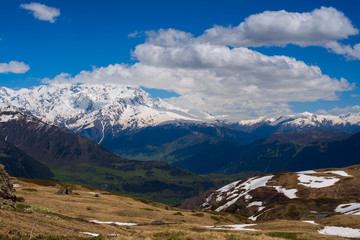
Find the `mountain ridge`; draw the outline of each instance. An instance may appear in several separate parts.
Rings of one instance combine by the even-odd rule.
[[[116,136],[120,132],[140,128],[146,126],[153,126],[165,122],[174,120],[199,121],[186,110],[178,108],[167,103],[158,98],[153,98],[142,89],[110,84],[98,85],[53,84],[34,87],[28,89],[24,88],[16,91],[4,87],[0,88],[0,102],[7,104],[23,109],[29,112],[34,116],[48,123],[54,124],[85,136],[98,143],[102,141],[106,133]]]
[[[259,137],[264,137],[274,132],[303,131],[321,131],[325,130],[343,133],[352,133],[360,131],[360,114],[356,112],[338,115],[320,115],[306,112],[269,118],[263,117],[257,119],[236,121],[221,120],[204,112],[195,113],[190,109],[183,109],[170,104],[159,98],[153,98],[143,89],[111,84],[50,84],[16,90],[0,87],[0,102],[20,108],[27,111],[34,116],[48,123],[54,124],[84,136],[99,144],[107,137],[115,137],[133,132],[143,128],[171,124],[175,126],[183,123],[187,124],[213,126],[222,126],[250,133],[258,133]]]
[[[263,221],[275,219],[310,220],[323,218],[323,216],[338,214],[360,215],[360,203],[358,202],[360,195],[359,180],[360,182],[360,164],[343,168],[331,168],[311,170],[296,172],[289,172],[283,171],[236,181],[222,187],[216,190],[211,190],[198,196],[197,198],[189,199],[183,203],[182,207],[187,208],[193,208],[207,211],[211,211],[235,213],[245,216],[254,221]]]

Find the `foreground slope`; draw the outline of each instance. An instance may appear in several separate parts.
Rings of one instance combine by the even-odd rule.
[[[203,212],[179,209],[161,204],[123,195],[115,195],[104,191],[77,185],[65,185],[61,183],[23,179],[13,179],[18,199],[23,201],[17,203],[17,209],[12,211],[0,209],[0,239],[7,239],[116,239],[152,239],[156,240],[171,239],[187,240],[210,239],[224,240],[235,239],[264,240],[275,240],[285,236],[291,236],[295,239],[328,239],[339,240],[344,238],[322,235],[318,233],[323,227],[297,221],[272,221],[256,225],[243,225],[251,222],[247,219],[237,215],[227,213]],[[240,231],[225,231],[206,227],[204,226],[218,225],[239,224],[244,228]],[[72,189],[72,194],[66,195],[57,194],[60,188],[68,187]]]
[[[333,218],[338,218],[338,214],[350,217],[356,216],[356,219],[360,220],[360,171],[360,165],[353,166],[340,169],[323,169],[298,172],[278,172],[267,175],[241,180],[231,183],[217,190],[209,192],[201,197],[202,200],[197,199],[192,201],[200,209],[210,211],[221,211],[241,214],[248,217],[253,220],[285,219],[308,220],[316,219],[317,222],[326,222],[326,220]],[[187,206],[190,207],[191,201],[187,201]],[[360,228],[360,221],[358,221],[356,225]]]

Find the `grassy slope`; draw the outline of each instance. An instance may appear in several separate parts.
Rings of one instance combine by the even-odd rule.
[[[125,193],[172,205],[177,205],[181,203],[187,198],[193,197],[202,192],[212,188],[216,188],[235,180],[249,176],[248,174],[225,175],[218,175],[214,174],[208,175],[199,175],[186,171],[172,167],[168,170],[168,165],[164,164],[157,166],[152,163],[143,162],[137,163],[132,164],[130,163],[120,163],[109,166],[102,166],[86,164],[75,166],[51,167],[52,172],[55,174],[55,179],[62,182],[81,184],[85,184],[104,189],[108,191]]]
[[[242,231],[219,231],[206,229],[202,226],[209,225],[250,223],[241,216],[223,213],[202,212],[179,209],[162,204],[123,195],[113,195],[102,191],[71,185],[74,190],[74,195],[61,195],[55,194],[61,186],[57,183],[45,181],[40,182],[33,180],[27,180],[13,179],[13,182],[22,185],[16,190],[17,197],[22,197],[26,200],[18,205],[18,210],[14,211],[0,210],[0,239],[76,239],[93,238],[80,232],[96,233],[106,236],[110,234],[117,234],[117,237],[109,237],[109,239],[175,239],[180,240],[185,239],[189,240],[206,239],[231,240],[244,239],[252,240],[289,239],[341,239],[343,238],[319,235],[316,231],[322,227],[296,221],[271,221],[260,224],[255,227],[263,230],[258,232]],[[136,223],[140,226],[123,227],[95,224],[88,222],[91,220],[125,222]],[[165,225],[150,225],[155,220],[160,220],[166,223]],[[95,197],[91,192],[101,192],[100,197]],[[96,239],[107,239],[107,237],[100,237]],[[293,238],[285,238],[289,236]]]

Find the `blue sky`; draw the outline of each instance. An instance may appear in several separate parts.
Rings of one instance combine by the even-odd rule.
[[[250,118],[273,113],[284,113],[308,111],[314,112],[321,109],[327,110],[358,105],[360,93],[360,56],[359,51],[344,52],[345,46],[353,47],[360,42],[360,36],[355,30],[360,28],[359,2],[355,0],[333,1],[320,0],[306,1],[270,1],[264,0],[242,1],[126,1],[63,0],[34,1],[0,0],[1,5],[0,12],[0,73],[1,86],[17,89],[34,86],[55,81],[65,81],[90,83],[115,82],[137,86],[142,86],[154,96],[174,97],[168,101],[183,107],[192,105],[201,110],[216,114],[233,115],[238,118]],[[163,52],[173,50],[174,46],[157,42],[162,36],[173,36],[180,33],[193,35],[183,39],[187,42],[174,47],[183,51],[193,48],[192,42],[202,45],[206,41],[222,50],[240,48],[242,56],[253,53],[243,52],[248,49],[268,57],[279,55],[295,59],[309,66],[318,66],[321,71],[320,78],[329,77],[316,83],[310,83],[305,86],[299,84],[299,92],[295,89],[302,77],[294,80],[294,88],[270,91],[268,85],[273,82],[281,87],[285,80],[277,83],[275,75],[270,77],[265,74],[255,74],[246,79],[246,72],[233,72],[225,78],[221,75],[229,66],[218,67],[210,76],[205,75],[212,71],[211,67],[205,67],[194,59],[190,59],[188,65],[173,59],[149,59],[150,54],[155,54],[154,49],[162,48]],[[344,13],[340,19],[351,22],[344,27],[326,32],[317,33],[321,26],[312,31],[314,36],[326,36],[315,41],[309,38],[311,31],[300,44],[291,39],[281,43],[268,39],[253,38],[237,42],[227,42],[216,37],[206,36],[201,39],[207,29],[215,29],[214,24],[228,29],[221,34],[227,36],[230,25],[234,28],[251,16],[269,11],[277,12],[284,9],[288,13],[310,13],[325,6],[325,13],[335,10],[335,14]],[[42,19],[33,15],[31,3],[38,3],[59,10],[58,16]],[[94,80],[94,73],[108,70],[113,68],[121,75]],[[8,69],[11,61],[17,61],[15,73]],[[167,71],[163,80],[154,80],[165,68]],[[327,44],[331,41],[342,45],[334,48]],[[127,81],[128,68],[131,68],[131,76],[137,75]],[[349,85],[339,84],[343,77]],[[214,77],[214,81],[210,84],[206,79]],[[217,55],[205,55],[210,59]],[[61,73],[66,73],[66,77],[59,77]],[[79,76],[80,71],[87,72]],[[221,86],[215,86],[221,80]],[[176,73],[169,71],[176,68]],[[173,33],[167,29],[177,30]],[[235,78],[240,74],[242,79]],[[164,30],[161,36],[160,28]],[[340,31],[339,36],[334,33]],[[240,69],[244,66],[236,65]],[[166,77],[174,79],[168,81]],[[192,71],[192,76],[187,70]],[[291,61],[287,59],[281,61]]]

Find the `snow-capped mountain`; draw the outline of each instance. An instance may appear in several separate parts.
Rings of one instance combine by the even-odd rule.
[[[62,84],[53,84],[21,89],[16,91],[4,87],[0,88],[0,102],[8,104],[26,110],[34,116],[46,122],[54,124],[86,136],[95,141],[101,142],[106,134],[110,134],[115,135],[119,132],[126,130],[152,126],[162,123],[175,120],[188,121],[198,121],[198,119],[190,114],[186,110],[178,108],[167,103],[158,98],[153,98],[147,93],[139,88],[133,88],[117,85],[84,85]]]
[[[313,131],[320,131],[327,130],[334,131],[342,133],[350,133],[355,132],[360,130],[360,113],[349,113],[341,115],[320,115],[307,112],[299,113],[299,114],[283,116],[276,118],[261,118],[253,120],[246,120],[238,122],[238,127],[242,130],[247,132],[251,132],[256,129],[261,127],[268,126],[274,128],[278,132],[283,132],[294,131],[298,132]]]
[[[172,124],[174,128],[186,127],[186,125],[201,125],[205,127],[223,127],[249,133],[255,132],[254,137],[265,137],[274,132],[284,132],[293,131],[300,132],[329,130],[341,133],[351,133],[360,131],[360,113],[351,113],[338,116],[330,115],[318,115],[310,113],[303,113],[275,118],[261,118],[253,120],[241,121],[235,124],[227,121],[216,120],[205,114],[194,116],[192,111],[174,106],[158,98],[153,98],[142,89],[110,84],[96,85],[86,84],[82,85],[70,84],[51,84],[17,90],[8,89],[4,87],[0,88],[0,102],[17,107],[45,122],[57,125],[86,137],[101,144],[109,136],[111,140],[121,135],[140,131],[146,127]]]

